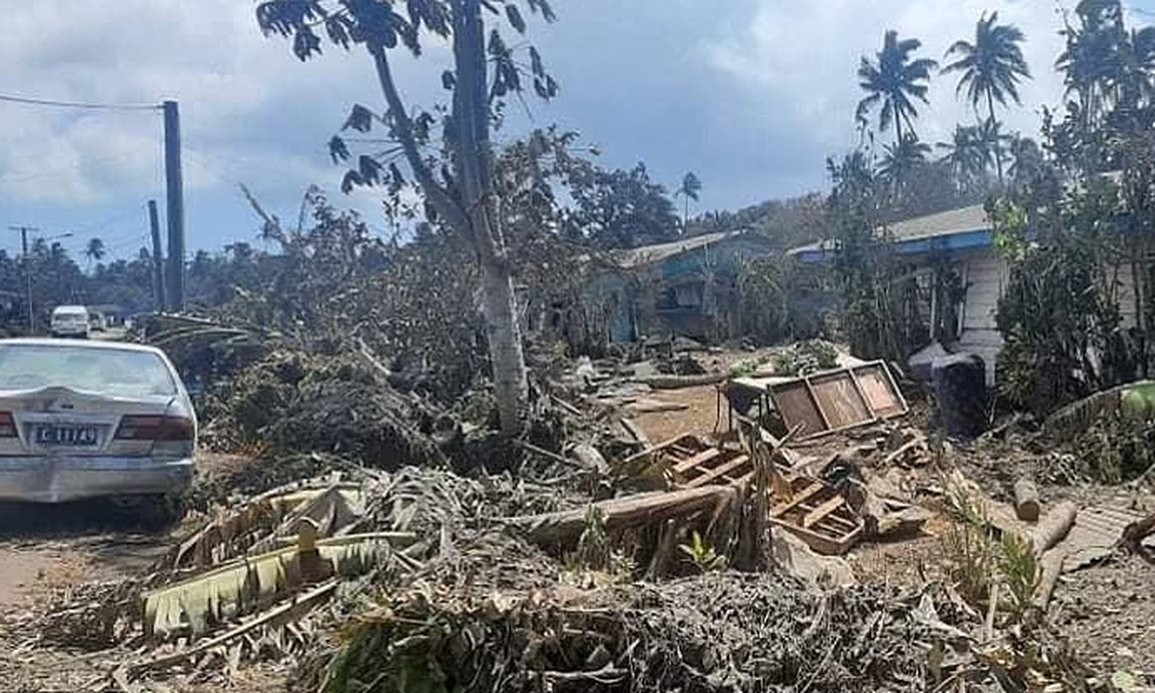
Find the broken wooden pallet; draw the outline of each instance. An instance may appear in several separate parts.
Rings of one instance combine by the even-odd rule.
[[[864,522],[833,487],[819,480],[803,476],[797,476],[787,480],[790,490],[790,498],[784,498],[782,493],[776,494],[775,502],[770,511],[770,519],[773,524],[789,531],[802,539],[817,552],[830,555],[845,554],[861,537],[864,530]]]
[[[700,441],[697,449],[683,445],[671,446],[665,449],[665,457],[671,479],[676,486],[683,488],[694,488],[709,484],[722,485],[743,483],[752,476],[753,467],[748,455],[738,450],[722,446],[711,446]]]

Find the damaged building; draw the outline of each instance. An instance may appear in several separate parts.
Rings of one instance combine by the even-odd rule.
[[[733,336],[739,329],[737,290],[738,276],[743,262],[770,255],[774,248],[767,236],[751,231],[735,231],[704,234],[671,242],[611,252],[606,268],[595,277],[587,291],[587,298],[605,307],[611,341],[625,342],[648,336],[678,335],[700,339],[715,339]]]

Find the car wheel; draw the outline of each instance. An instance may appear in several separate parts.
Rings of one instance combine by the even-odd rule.
[[[184,497],[170,494],[158,494],[143,497],[139,510],[139,518],[142,526],[149,531],[158,531],[166,529],[183,518],[186,509]]]

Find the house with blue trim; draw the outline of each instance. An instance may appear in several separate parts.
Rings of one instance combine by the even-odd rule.
[[[671,242],[608,252],[607,265],[587,290],[586,299],[603,308],[607,317],[610,341],[626,342],[645,337],[683,336],[708,340],[733,336],[738,328],[737,281],[742,263],[752,259],[766,257],[774,252],[774,245],[768,237],[753,231],[732,231],[705,234],[683,238]]]
[[[998,302],[1007,283],[1008,273],[1006,262],[995,252],[993,228],[982,205],[975,205],[894,223],[879,232],[890,240],[895,255],[909,262],[914,282],[922,299],[922,310],[931,326],[947,323],[946,338],[935,339],[932,329],[927,335],[927,345],[910,356],[909,363],[915,368],[928,365],[933,358],[949,353],[975,353],[984,359],[988,385],[994,385],[996,377],[996,356],[1004,343],[995,319]],[[1130,273],[1118,272],[1117,299],[1125,328],[1135,325],[1134,290]],[[832,261],[835,250],[832,240],[793,249],[789,252],[804,262],[819,263]],[[942,306],[941,275],[946,272],[952,274],[960,289],[957,303]]]

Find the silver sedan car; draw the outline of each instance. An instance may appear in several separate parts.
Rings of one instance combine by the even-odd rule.
[[[104,496],[152,502],[168,514],[191,482],[196,454],[197,424],[193,405],[173,365],[159,349],[132,344],[45,339],[0,339],[0,499],[52,503]]]

